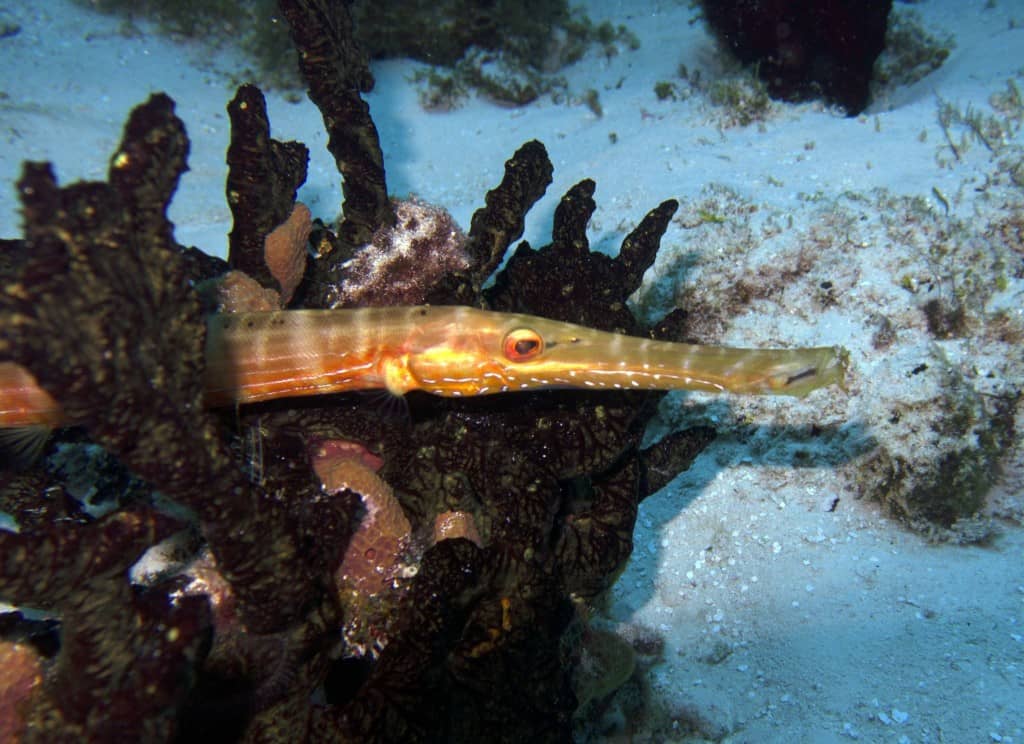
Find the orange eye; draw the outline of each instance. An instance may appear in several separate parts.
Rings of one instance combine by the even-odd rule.
[[[514,362],[528,361],[542,353],[544,347],[542,338],[535,331],[525,328],[512,330],[504,339],[503,352],[507,359]]]

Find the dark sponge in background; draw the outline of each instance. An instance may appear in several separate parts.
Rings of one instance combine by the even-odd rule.
[[[850,117],[859,114],[869,103],[869,87],[875,61],[884,48],[886,31],[892,0],[701,0],[704,16],[709,26],[723,43],[743,64],[752,64],[773,98],[794,102],[819,98],[842,107]]]

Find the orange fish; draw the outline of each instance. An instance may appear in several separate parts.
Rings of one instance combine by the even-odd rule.
[[[280,398],[383,388],[398,397],[416,389],[441,396],[470,396],[557,388],[639,390],[680,390],[802,396],[818,388],[843,382],[849,354],[839,346],[787,349],[743,349],[675,343],[617,334],[533,316],[450,306],[414,306],[331,310],[299,310],[211,315],[207,322],[205,386],[206,404],[214,408]],[[64,419],[59,406],[22,367],[12,363],[0,363],[0,427],[59,426]]]

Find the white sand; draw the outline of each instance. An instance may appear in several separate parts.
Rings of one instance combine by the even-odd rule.
[[[620,630],[641,624],[665,638],[664,659],[640,670],[650,695],[644,715],[626,722],[621,699],[605,710],[603,740],[678,740],[695,719],[704,737],[733,742],[955,742],[1024,742],[1024,536],[1019,526],[1024,471],[1018,446],[988,510],[1000,534],[985,548],[934,544],[904,528],[862,495],[878,486],[861,468],[873,442],[926,463],[939,445],[931,428],[949,401],[936,371],[946,366],[965,389],[996,394],[1024,384],[1020,344],[998,340],[990,321],[997,309],[1019,330],[1024,282],[1012,275],[1023,260],[991,235],[991,227],[1022,211],[1022,190],[1009,182],[995,155],[975,140],[956,162],[937,122],[939,100],[992,114],[989,100],[1024,66],[1024,6],[1010,0],[932,0],[913,5],[931,31],[955,36],[956,49],[940,70],[911,86],[890,90],[861,117],[849,119],[816,105],[779,106],[762,126],[722,128],[725,114],[698,91],[685,100],[659,102],[652,93],[656,81],[675,81],[679,63],[711,80],[722,71],[714,45],[685,2],[591,2],[591,16],[629,25],[643,45],[608,59],[595,53],[565,72],[574,93],[597,89],[604,114],[544,100],[514,111],[474,99],[452,113],[425,113],[407,77],[417,66],[402,61],[374,65],[378,88],[368,98],[382,138],[390,190],[447,206],[464,227],[516,147],[532,137],[544,141],[555,165],[555,182],[528,220],[526,240],[544,246],[559,195],[587,176],[599,183],[590,239],[610,253],[647,210],[671,196],[684,204],[639,298],[653,315],[670,309],[681,286],[698,287],[693,297],[714,307],[715,297],[763,267],[786,266],[802,248],[811,252],[814,268],[747,307],[705,340],[751,345],[844,344],[851,350],[854,369],[848,392],[820,391],[803,401],[671,396],[655,433],[684,423],[714,420],[722,434],[690,470],[642,505],[633,559],[611,595],[607,614]],[[232,54],[173,44],[143,26],[126,35],[118,21],[54,0],[0,10],[0,21],[20,24],[20,33],[0,40],[0,238],[19,235],[15,183],[24,159],[51,160],[62,182],[102,177],[128,111],[156,90],[175,98],[192,140],[191,165],[171,208],[179,240],[224,255],[230,218],[223,197],[230,74],[243,66]],[[273,136],[306,142],[314,157],[301,198],[325,220],[337,215],[341,192],[316,109],[269,95]],[[986,291],[969,337],[938,342],[927,331],[919,305],[942,293],[970,267]],[[951,216],[963,220],[955,254],[938,267],[931,249],[944,241]],[[891,347],[873,347],[878,313],[897,329]],[[1022,147],[1019,119],[1001,147]],[[834,301],[822,304],[822,282],[832,282]],[[809,424],[824,426],[825,436],[806,437]],[[920,197],[916,206],[888,197]],[[922,362],[932,373],[910,374]]]

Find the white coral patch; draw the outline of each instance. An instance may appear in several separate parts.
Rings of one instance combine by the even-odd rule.
[[[466,236],[447,211],[415,199],[393,201],[396,220],[394,225],[380,228],[369,243],[359,249],[354,257],[344,264],[345,280],[339,291],[339,304],[419,304],[432,287],[448,273],[468,268],[469,263],[466,251]]]

